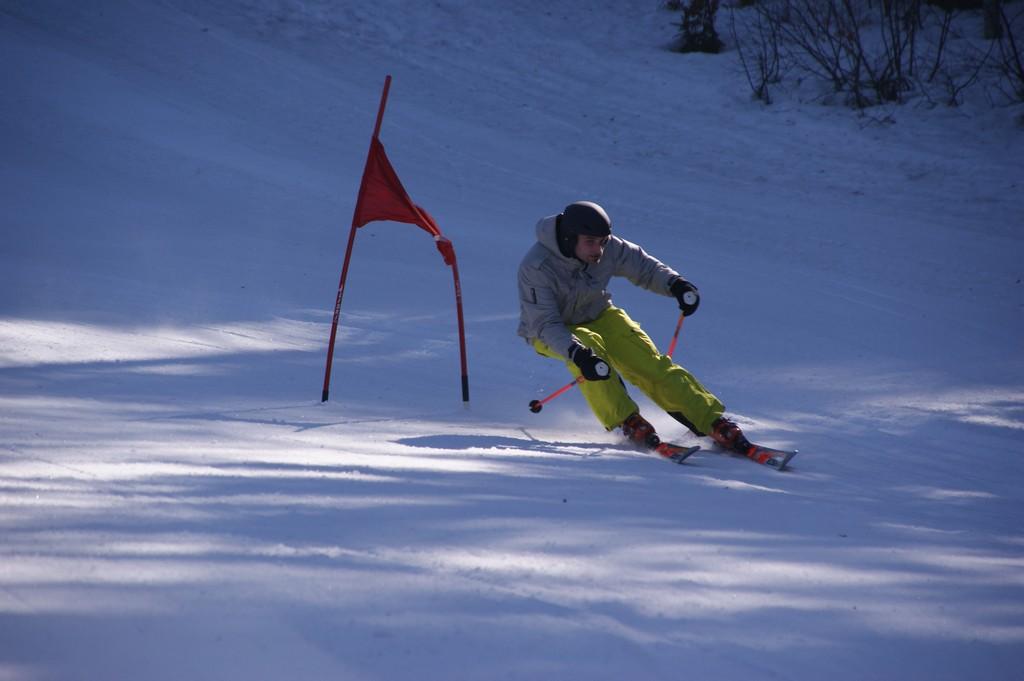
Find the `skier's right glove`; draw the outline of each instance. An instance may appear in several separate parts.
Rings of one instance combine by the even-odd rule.
[[[700,302],[700,298],[698,290],[692,283],[681,277],[677,277],[672,282],[670,286],[670,293],[677,299],[680,309],[684,316],[689,316],[696,312]]]
[[[588,348],[578,343],[574,343],[569,349],[568,354],[569,358],[576,364],[584,378],[589,381],[607,380],[610,375],[610,370],[608,365],[604,360],[597,356]]]

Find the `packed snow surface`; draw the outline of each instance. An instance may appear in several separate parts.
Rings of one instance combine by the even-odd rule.
[[[859,113],[792,95],[767,108],[752,101],[733,54],[681,56],[666,49],[678,18],[654,0],[502,3],[292,0],[0,1],[0,187],[0,679],[796,679],[1016,679],[1024,663],[1024,144],[1019,107],[993,107],[978,97],[959,108],[908,106]],[[643,411],[666,439],[706,447],[680,467],[630,448],[599,427],[576,390],[531,415],[526,405],[567,383],[569,374],[518,339],[515,272],[537,220],[580,198],[601,202],[621,234],[698,284],[702,308],[684,324],[676,357],[712,389],[755,441],[801,450],[785,474],[719,452],[642,399]],[[386,73],[394,78],[380,136],[405,186],[456,246],[465,302],[471,401],[462,405],[452,278],[427,234],[411,225],[377,221],[358,231],[342,309],[330,401],[319,401],[328,335],[353,206]],[[638,290],[619,280],[614,297],[665,348],[679,314],[673,299]]]

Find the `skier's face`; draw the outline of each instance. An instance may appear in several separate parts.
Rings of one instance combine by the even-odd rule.
[[[603,255],[604,249],[608,242],[609,237],[603,237],[587,235],[578,235],[575,251],[575,256],[584,263],[591,264],[597,264]]]

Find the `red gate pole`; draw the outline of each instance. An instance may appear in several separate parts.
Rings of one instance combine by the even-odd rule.
[[[350,230],[349,238],[337,294],[327,355],[325,372],[322,395],[322,402],[326,402],[329,397],[329,387],[337,332],[340,316],[340,312],[351,255],[353,249],[356,230],[354,223]]]
[[[434,236],[435,242],[444,259],[446,264],[452,268],[455,295],[457,318],[460,351],[462,396],[463,402],[469,403],[468,363],[467,357],[462,298],[462,291],[458,269],[456,254],[450,240],[438,231]],[[419,208],[415,207],[417,213],[426,224],[432,222],[424,216]]]
[[[458,328],[460,347],[462,396],[463,402],[469,402],[469,392],[468,369],[462,298],[462,293],[458,270],[457,262],[453,252],[452,257],[452,267],[456,300]]]
[[[356,231],[356,214],[361,204],[365,188],[365,176],[360,185],[360,190],[355,204],[350,232],[336,299],[326,363],[325,374],[322,395],[322,403],[329,399],[329,387],[337,332],[340,316],[340,312]],[[371,143],[367,156],[367,162],[364,166],[364,176],[369,163],[374,144],[379,135],[391,81],[391,75],[386,75]]]

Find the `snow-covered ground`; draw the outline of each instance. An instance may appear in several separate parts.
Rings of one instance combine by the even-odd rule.
[[[867,115],[790,99],[766,110],[752,100],[732,55],[685,57],[665,50],[677,19],[655,0],[503,3],[292,0],[78,2],[0,1],[0,188],[0,679],[1014,679],[1024,663],[1024,265],[1024,138],[1015,108],[892,109]],[[618,231],[697,282],[704,301],[684,327],[677,357],[709,385],[756,440],[802,450],[788,474],[708,451],[678,467],[629,448],[598,427],[575,391],[531,415],[526,404],[569,380],[561,366],[536,356],[516,335],[515,271],[538,218],[584,197],[605,204]],[[451,276],[426,234],[412,226],[376,222],[359,231],[345,298],[330,402],[319,403],[327,336],[349,221],[385,73],[395,76],[381,136],[406,187],[456,244],[465,297],[472,403],[461,404]],[[669,341],[678,313],[674,302],[620,282],[614,295],[659,343]],[[665,438],[695,443],[674,420],[641,402]]]

